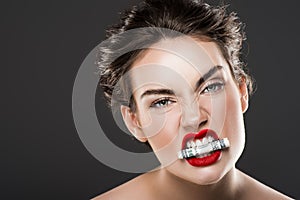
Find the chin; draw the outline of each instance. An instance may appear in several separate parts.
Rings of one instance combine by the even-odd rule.
[[[207,174],[204,176],[199,177],[196,181],[195,179],[195,184],[200,185],[212,185],[218,183],[223,177],[222,175],[215,173],[213,174]]]
[[[201,185],[206,186],[212,185],[217,183],[221,181],[232,168],[229,166],[224,166],[223,164],[219,163],[219,164],[212,166],[202,167],[196,168],[190,169],[192,168],[187,168],[179,170],[178,168],[174,166],[168,169],[168,171],[182,180],[201,186]]]
[[[226,173],[225,171],[221,169],[209,168],[203,168],[205,169],[201,169],[201,173],[197,174],[195,178],[196,178],[193,182],[199,185],[210,185],[218,183],[225,175]]]

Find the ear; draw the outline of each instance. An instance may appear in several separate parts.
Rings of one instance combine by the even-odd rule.
[[[249,98],[247,85],[244,79],[243,79],[241,83],[239,83],[240,96],[241,94],[240,98],[242,110],[243,114],[244,113],[246,112],[248,108],[248,104]]]
[[[142,142],[146,142],[147,140],[147,139],[144,135],[142,129],[138,120],[137,114],[132,112],[130,108],[127,106],[121,105],[121,113],[125,124],[129,131],[133,134],[136,139]]]

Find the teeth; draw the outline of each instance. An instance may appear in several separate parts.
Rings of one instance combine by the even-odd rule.
[[[191,146],[192,148],[196,147],[196,145],[194,141],[191,141]]]
[[[194,141],[188,141],[186,145],[188,149],[189,148],[195,148],[195,147],[207,144],[215,140],[212,136],[207,136],[209,137],[205,137],[202,139],[201,140],[197,139]]]
[[[191,148],[191,143],[189,142],[187,142],[187,148]]]

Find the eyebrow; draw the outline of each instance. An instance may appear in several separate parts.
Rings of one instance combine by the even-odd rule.
[[[224,66],[217,65],[213,67],[198,80],[196,84],[196,91],[199,86],[200,86],[208,79],[212,76],[218,71],[224,68],[222,67]]]
[[[152,90],[147,90],[143,93],[142,94],[140,97],[141,99],[145,96],[150,95],[175,95],[174,91],[169,89],[150,89]]]
[[[169,89],[150,89],[152,90],[147,90],[141,94],[140,99],[141,99],[146,96],[151,95],[175,95],[174,91]],[[201,85],[208,79],[218,71],[222,69],[223,69],[223,67],[219,65],[213,67],[198,80],[196,84],[196,90]]]

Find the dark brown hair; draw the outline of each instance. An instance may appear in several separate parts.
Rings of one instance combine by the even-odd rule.
[[[146,47],[155,43],[166,37],[178,37],[178,35],[164,35],[161,30],[156,28],[162,28],[172,30],[192,37],[215,42],[218,46],[229,65],[233,76],[237,82],[246,81],[250,95],[253,90],[253,80],[248,74],[247,68],[241,60],[241,55],[242,43],[245,39],[244,26],[237,16],[234,12],[226,13],[226,6],[213,7],[200,0],[145,0],[130,10],[123,13],[120,23],[114,25],[107,30],[107,42],[100,48],[98,65],[100,70],[100,85],[104,91],[107,102],[111,105],[112,94],[118,81],[130,68],[133,63]],[[127,31],[147,27],[152,27],[151,31],[137,30],[131,36],[132,40],[130,42],[121,35]],[[132,98],[124,98],[121,94],[120,101],[127,105],[132,106]],[[137,49],[116,57],[116,54],[125,48]]]

